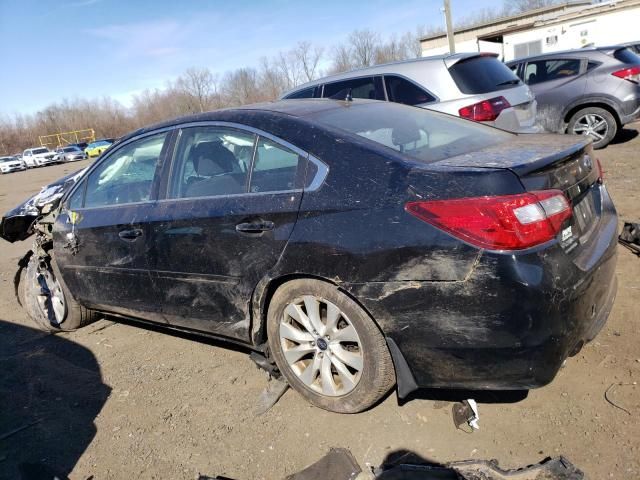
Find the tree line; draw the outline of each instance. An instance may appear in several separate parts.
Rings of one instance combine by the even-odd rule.
[[[189,68],[175,80],[167,82],[164,88],[149,89],[133,96],[129,109],[109,97],[98,99],[66,99],[56,102],[33,114],[20,114],[6,115],[0,118],[0,154],[12,154],[39,144],[39,136],[93,127],[97,137],[118,137],[139,127],[183,115],[259,102],[274,100],[287,90],[325,75],[378,64],[415,58],[421,56],[420,37],[441,32],[440,28],[419,27],[412,31],[384,38],[375,31],[364,29],[352,31],[344,42],[329,49],[303,40],[290,49],[269,58],[262,58],[257,66],[240,68],[220,75],[207,68]],[[550,4],[557,0],[506,0],[502,9],[485,9],[469,17],[464,17],[455,25],[459,27],[484,22],[502,16]]]

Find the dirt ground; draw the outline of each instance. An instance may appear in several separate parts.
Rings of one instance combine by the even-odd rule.
[[[259,397],[267,383],[265,374],[257,369],[244,351],[209,341],[104,319],[78,332],[53,336],[35,332],[15,298],[12,285],[17,263],[30,246],[29,241],[12,244],[0,241],[0,478],[16,478],[19,470],[27,478],[51,478],[52,472],[75,479],[170,478],[196,479],[199,474],[244,479],[278,479],[299,470],[323,456],[331,446],[350,448],[360,465],[378,465],[395,452],[409,451],[436,462],[470,459],[498,459],[502,466],[512,468],[537,462],[548,456],[564,455],[594,479],[640,479],[640,351],[640,259],[619,246],[618,268],[619,292],[610,320],[597,339],[568,361],[552,384],[524,395],[486,395],[480,403],[480,430],[471,434],[453,428],[451,394],[425,391],[400,407],[394,394],[376,407],[359,415],[337,415],[312,407],[290,389],[266,415],[255,415]],[[640,123],[622,131],[621,140],[598,153],[606,173],[606,182],[622,219],[640,220]],[[0,212],[6,212],[50,181],[82,167],[86,161],[0,176]]]

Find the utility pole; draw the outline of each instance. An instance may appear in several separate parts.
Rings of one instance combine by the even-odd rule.
[[[449,51],[451,54],[455,53],[455,42],[453,29],[452,25],[450,0],[444,0],[443,13],[444,11],[446,25],[447,37],[449,45]]]

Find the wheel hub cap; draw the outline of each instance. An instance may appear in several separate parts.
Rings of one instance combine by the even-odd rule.
[[[332,397],[346,395],[356,387],[360,380],[364,364],[362,343],[355,328],[345,313],[332,303],[321,298],[308,295],[298,299],[286,306],[281,321],[279,329],[280,344],[286,361],[290,369],[306,387],[320,394]]]
[[[585,135],[592,137],[596,143],[597,142],[604,139],[608,132],[608,125],[605,119],[599,115],[595,114],[587,114],[577,120],[577,121],[573,128],[573,133]]]

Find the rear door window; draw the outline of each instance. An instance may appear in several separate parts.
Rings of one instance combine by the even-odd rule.
[[[300,156],[296,153],[266,138],[260,137],[257,146],[255,153],[254,165],[251,177],[250,190],[252,193],[263,192],[271,192],[292,190],[296,188],[296,180],[299,169],[306,163],[304,158]]]
[[[454,81],[462,93],[469,94],[482,94],[505,89],[515,87],[521,84],[520,79],[503,63],[493,56],[479,56],[461,60],[448,69]]]
[[[410,105],[417,105],[435,101],[435,97],[408,80],[398,76],[392,75],[385,75],[384,79],[389,99],[389,101]]]
[[[339,81],[325,84],[323,94],[323,98],[345,99],[349,94],[354,98],[381,100],[385,100],[384,92],[382,84],[382,78],[379,76],[374,76],[370,77],[364,77],[353,79]]]
[[[566,77],[576,76],[580,73],[581,59],[548,59],[532,62],[528,62],[525,72],[525,82],[529,85],[560,79]]]

